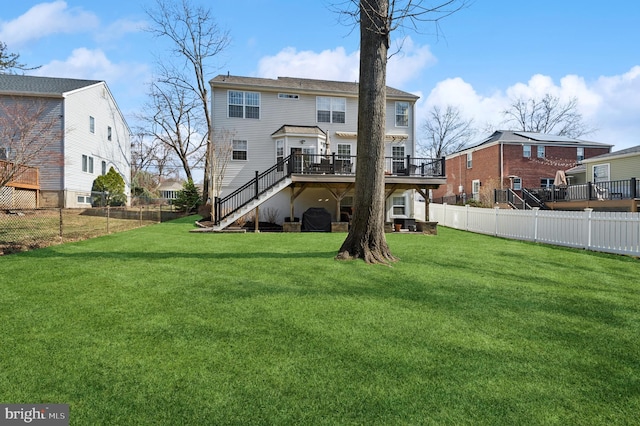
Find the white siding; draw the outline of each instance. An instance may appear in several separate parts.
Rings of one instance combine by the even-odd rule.
[[[107,172],[111,166],[121,174],[125,182],[125,191],[128,195],[130,191],[130,137],[129,130],[105,84],[101,83],[69,93],[65,98],[65,145],[64,150],[65,164],[64,189],[67,193],[67,207],[75,207],[76,194],[85,194],[89,196],[94,179],[100,175],[102,170],[101,166],[102,160],[107,162]],[[82,155],[93,157],[93,173],[82,171]],[[95,118],[95,133],[90,133],[90,116]],[[108,127],[111,127],[111,141],[108,140]]]
[[[276,164],[276,139],[271,136],[284,125],[293,126],[316,126],[329,134],[332,152],[337,152],[337,144],[349,144],[351,148],[351,155],[356,156],[357,145],[355,137],[339,137],[335,132],[357,133],[358,115],[358,99],[352,94],[296,91],[291,89],[244,87],[241,83],[230,87],[212,87],[212,121],[214,132],[229,132],[233,135],[231,139],[246,140],[248,145],[247,161],[231,160],[227,166],[222,191],[223,196],[240,187],[255,177],[255,171],[262,172]],[[407,139],[397,142],[386,142],[385,155],[391,157],[391,146],[401,144],[405,147],[405,155],[415,155],[415,122],[414,117],[415,103],[409,100],[409,127],[395,127],[395,111],[396,99],[387,99],[386,122],[387,134],[408,135]],[[260,92],[260,119],[255,119],[228,117],[228,90]],[[346,99],[345,123],[317,123],[316,96],[342,97]],[[295,202],[295,215],[299,218],[308,207],[325,206],[336,220],[335,202],[327,190],[314,191],[306,190]],[[266,204],[273,209],[277,209],[280,220],[289,215],[289,193],[284,196],[279,195]],[[310,138],[297,135],[277,139],[285,139],[284,156],[289,156],[292,147],[308,147]],[[413,217],[413,191],[406,191],[406,216]],[[283,99],[278,97],[278,93],[284,92],[298,95],[298,99]],[[387,201],[387,209],[390,210],[391,196]],[[300,142],[301,138],[307,140],[303,146]],[[399,196],[405,192],[401,191],[393,194]],[[319,148],[315,153],[320,154]]]

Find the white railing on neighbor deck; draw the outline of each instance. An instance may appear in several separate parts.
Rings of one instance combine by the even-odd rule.
[[[512,239],[516,239],[585,249],[595,251],[636,256],[640,256],[640,213],[620,212],[598,212],[587,209],[583,211],[523,210],[492,209],[442,204],[429,204],[430,220],[447,227]]]

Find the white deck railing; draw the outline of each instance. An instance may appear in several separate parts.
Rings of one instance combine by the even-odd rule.
[[[620,212],[598,212],[587,209],[583,211],[523,210],[491,209],[441,204],[429,204],[430,221],[436,221],[440,225],[472,232],[487,234],[505,238],[523,240],[585,249],[595,251],[636,256],[640,256],[640,213]]]

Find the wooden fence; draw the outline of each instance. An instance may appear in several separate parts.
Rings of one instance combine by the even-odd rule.
[[[587,209],[583,211],[521,210],[491,209],[441,204],[429,204],[430,221],[437,221],[440,225],[472,232],[481,233],[506,238],[537,242],[585,249],[595,251],[635,256],[640,256],[640,213],[620,212],[598,212]]]

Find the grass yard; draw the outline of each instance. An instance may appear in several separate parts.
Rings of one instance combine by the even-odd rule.
[[[640,262],[636,259],[506,240],[441,228],[438,236],[388,234],[389,245],[401,261],[390,267],[332,260],[346,234],[302,233],[192,234],[193,217],[88,240],[0,257],[0,403],[70,403],[71,425],[405,425],[425,424],[468,425],[623,425],[638,424],[640,404]]]

